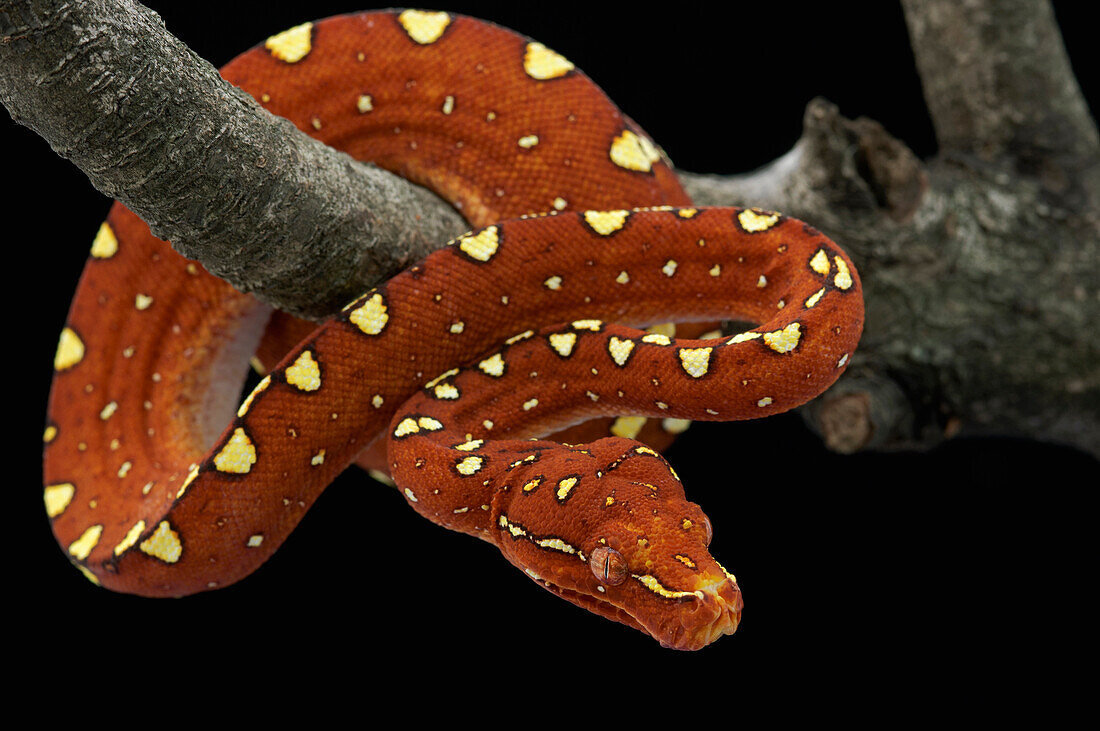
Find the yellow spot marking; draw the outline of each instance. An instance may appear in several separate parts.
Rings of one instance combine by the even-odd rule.
[[[666,346],[671,345],[671,340],[667,335],[658,333],[652,333],[643,336],[641,340],[645,343]]]
[[[543,284],[547,289],[554,290],[560,290],[562,282],[562,277],[555,275],[545,280]]]
[[[825,288],[821,288],[813,295],[805,301],[804,306],[808,309],[814,307],[825,293]]]
[[[850,272],[845,261],[838,256],[834,256],[834,260],[836,264],[838,272],[834,279],[835,286],[842,290],[847,290],[852,286],[853,282]]]
[[[371,403],[374,408],[379,408],[383,405],[384,401],[383,397],[377,394],[372,397]]]
[[[529,42],[526,47],[523,63],[525,72],[531,77],[538,80],[546,80],[560,77],[573,70],[575,66],[564,57],[538,42]]]
[[[237,427],[225,445],[214,458],[215,467],[218,471],[239,474],[244,474],[248,473],[257,460],[256,450],[242,427]]]
[[[618,166],[630,170],[641,172],[651,172],[652,164],[660,159],[660,155],[653,144],[643,136],[638,135],[629,130],[623,130],[613,141],[609,151],[610,160]]]
[[[452,19],[446,12],[433,12],[409,9],[404,11],[398,16],[398,20],[409,36],[418,44],[427,45],[435,42],[440,38]]]
[[[124,538],[114,547],[113,551],[115,556],[119,556],[134,545],[144,530],[146,525],[144,520],[140,520],[132,526]]]
[[[684,208],[678,210],[677,213],[678,216],[685,219],[689,219],[695,216],[698,212],[698,210],[693,208]]]
[[[435,386],[433,389],[433,394],[435,398],[439,399],[454,400],[460,398],[460,393],[456,386],[449,383],[446,383]]]
[[[836,365],[837,369],[843,367],[848,360],[849,354],[844,354],[838,361]]]
[[[612,435],[623,438],[633,439],[637,437],[647,420],[645,416],[627,416],[623,417],[617,417],[613,422],[609,430]]]
[[[84,576],[87,579],[96,586],[100,585],[99,579],[88,569],[84,566],[77,564],[73,564]]]
[[[63,483],[46,486],[43,496],[48,517],[52,519],[63,513],[70,503],[75,493],[75,486],[70,483]]]
[[[565,357],[570,356],[577,340],[577,333],[570,332],[565,333],[552,333],[547,337],[551,346],[560,356]]]
[[[118,241],[112,229],[107,222],[103,222],[99,228],[93,242],[90,253],[92,257],[100,259],[106,259],[115,255],[118,250]]]
[[[371,95],[367,94],[363,94],[358,97],[356,106],[359,113],[364,114],[373,110],[373,100]]]
[[[726,343],[730,344],[734,344],[749,341],[761,337],[761,333],[755,332],[745,332],[734,336]]]
[[[786,353],[791,351],[798,345],[801,336],[799,323],[795,322],[788,325],[783,329],[763,334],[764,342],[773,350],[778,353]]]
[[[324,462],[326,451],[325,449],[321,449],[320,451],[311,458],[311,466],[321,466]]]
[[[262,545],[264,538],[263,534],[254,534],[248,538],[246,545],[247,547],[252,548],[258,547]]]
[[[690,420],[674,418],[666,418],[662,420],[662,427],[665,432],[676,435],[685,432],[690,426],[692,422]]]
[[[132,467],[132,463],[129,461],[125,461],[120,467],[117,473],[118,478],[124,478],[128,473]]]
[[[757,406],[762,408],[767,406],[773,403],[773,399],[770,397],[764,397],[757,402]]]
[[[686,566],[693,569],[696,568],[696,564],[688,557],[681,554],[676,554],[674,558]]]
[[[559,538],[555,537],[540,539],[533,542],[540,547],[552,549],[571,554],[576,554],[576,549]]]
[[[559,501],[565,500],[568,496],[570,492],[577,483],[579,478],[575,477],[566,477],[559,481],[557,485],[556,496]]]
[[[164,520],[159,523],[155,532],[146,540],[139,545],[139,549],[144,553],[159,559],[167,563],[174,563],[178,561],[182,553],[182,546],[177,532],[172,530],[168,521]]]
[[[709,347],[701,348],[684,348],[680,350],[678,354],[684,371],[694,378],[700,378],[708,372],[710,357],[713,349]]]
[[[85,560],[98,542],[103,530],[103,525],[92,525],[84,531],[78,539],[69,545],[68,552],[73,556],[79,560]]]
[[[504,362],[501,354],[497,353],[483,360],[478,363],[478,368],[483,372],[493,377],[501,377],[504,372]]]
[[[756,286],[759,288],[763,288],[767,286],[767,279],[765,275],[761,274],[757,282]]]
[[[460,451],[472,451],[478,449],[484,444],[484,440],[478,439],[471,439],[461,444],[455,445],[453,448]]]
[[[522,404],[523,411],[529,411],[538,405],[539,402],[537,398],[532,398]]]
[[[465,476],[469,476],[474,474],[482,468],[484,460],[479,456],[474,455],[467,457],[456,463],[456,470],[461,474]]]
[[[609,235],[623,228],[631,212],[626,210],[594,211],[590,210],[583,213],[584,220],[597,234],[605,236]]]
[[[507,339],[505,342],[506,345],[512,345],[516,343],[529,338],[534,335],[534,330],[527,330]]]
[[[594,319],[583,319],[581,320],[576,320],[571,323],[572,327],[577,330],[587,330],[595,332],[599,330],[602,325],[602,321]]]
[[[237,417],[244,417],[250,408],[256,396],[268,388],[271,382],[271,376],[269,375],[264,377],[242,403],[237,412]]]
[[[812,258],[810,262],[811,269],[822,276],[827,275],[830,269],[830,266],[826,252],[824,249],[819,249]]]
[[[420,428],[426,431],[437,431],[443,429],[443,424],[439,421],[431,417],[423,416],[418,418],[417,422]]]
[[[459,374],[459,368],[454,368],[440,374],[440,375],[425,384],[425,388],[432,388],[453,376]]]
[[[456,242],[461,250],[473,259],[483,262],[488,262],[497,252],[499,245],[499,232],[497,226],[490,226],[477,233],[469,233],[458,238]]]
[[[450,324],[449,328],[449,332],[453,334],[461,334],[464,330],[464,321],[457,321]]]
[[[43,443],[51,443],[56,436],[58,432],[57,427],[50,425],[45,428],[43,435]]]
[[[313,24],[308,22],[289,29],[273,36],[269,37],[265,43],[265,48],[276,58],[287,63],[296,63],[304,58],[311,50],[311,35]]]
[[[666,263],[662,268],[662,271],[666,276],[671,277],[675,274],[678,264],[675,260],[670,259]]]
[[[520,138],[517,143],[522,149],[530,149],[536,146],[539,142],[539,136],[531,134],[533,135],[527,135]]]
[[[671,590],[665,587],[654,577],[650,575],[631,575],[652,592],[667,599],[677,599],[694,597],[702,600],[703,596],[702,591],[679,591]]]
[[[287,382],[300,390],[310,392],[318,390],[321,385],[321,380],[319,366],[313,358],[311,351],[307,350],[301,353],[292,365],[286,368],[285,375]]]
[[[374,293],[360,306],[352,311],[349,317],[350,321],[354,324],[364,333],[368,335],[379,335],[386,326],[388,319],[387,308],[380,293]]]
[[[191,484],[197,477],[199,473],[199,469],[197,465],[191,467],[191,470],[177,492],[176,496],[176,500],[179,500],[185,493]]]
[[[453,95],[447,95],[442,106],[441,110],[445,115],[449,115],[453,112],[455,99]]]
[[[625,365],[635,345],[634,341],[629,339],[620,339],[612,335],[608,343],[608,351],[615,363],[621,367]]]
[[[721,267],[719,264],[715,264],[708,272],[711,277],[716,277],[720,276],[721,272]]]
[[[537,488],[541,483],[543,479],[541,476],[537,476],[525,484],[521,487],[524,492],[530,492]]]
[[[682,528],[685,530],[689,530],[693,526],[693,522],[687,518],[682,519]]]
[[[615,281],[620,284],[625,284],[629,282],[630,278],[628,273],[626,270],[622,270],[616,278]]]
[[[409,500],[413,502],[418,502],[418,500],[413,492],[410,488],[405,488],[404,493]]]
[[[407,417],[402,419],[394,430],[394,437],[402,437],[419,432],[419,427],[415,420],[411,417]]]
[[[749,233],[756,233],[764,231],[771,228],[778,222],[780,215],[776,213],[761,210],[761,209],[752,208],[741,211],[738,215],[738,220],[742,228]]]
[[[554,199],[553,203],[553,207],[556,211],[560,211],[565,209],[568,205],[566,200],[559,196]]]
[[[153,297],[139,293],[135,298],[135,308],[140,311],[143,311],[149,308],[153,302]]]
[[[494,427],[494,423],[491,420],[485,419],[482,424],[483,426],[486,430],[490,430]]]
[[[111,401],[103,407],[99,415],[100,420],[108,420],[118,410],[118,405],[116,401]]]
[[[62,371],[72,367],[79,363],[84,358],[85,348],[83,342],[72,329],[65,327],[61,332],[54,362],[55,370]]]

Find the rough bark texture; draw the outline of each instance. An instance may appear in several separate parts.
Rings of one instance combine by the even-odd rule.
[[[1100,320],[1100,156],[1097,132],[1069,67],[1049,4],[1043,0],[903,0],[914,49],[941,150],[923,163],[873,120],[846,120],[824,99],[807,107],[803,136],[790,152],[754,174],[728,177],[680,174],[698,204],[758,204],[805,218],[841,242],[860,266],[869,305],[865,337],[846,378],[803,412],[833,449],[928,447],[953,434],[1012,433],[1065,442],[1100,455],[1100,348],[1089,327]],[[62,154],[78,164],[106,194],[123,199],[188,256],[282,308],[315,315],[382,278],[463,228],[447,205],[410,187],[317,146],[222,83],[212,69],[166,33],[155,15],[132,2],[74,4],[0,1],[0,96],[15,118],[39,131]],[[421,211],[421,229],[409,232],[408,206]],[[321,267],[321,252],[334,246],[337,265]],[[171,160],[144,154],[171,146]],[[351,280],[342,275],[349,257],[356,262]],[[248,190],[248,196],[223,197],[223,190]],[[183,119],[187,135],[168,137]],[[396,195],[421,196],[410,205]]]
[[[247,95],[222,80],[215,69],[167,32],[159,16],[131,0],[74,2],[27,0],[0,3],[0,98],[14,120],[35,130],[60,154],[84,171],[99,191],[126,204],[185,256],[201,261],[212,273],[280,308],[307,317],[320,318],[467,228],[458,213],[431,193],[319,143],[263,109]]]

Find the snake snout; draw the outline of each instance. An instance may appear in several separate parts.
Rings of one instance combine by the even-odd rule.
[[[669,645],[678,649],[694,650],[702,648],[724,635],[733,634],[738,626],[743,605],[741,593],[735,582],[723,577],[720,581],[707,583],[700,586],[696,593],[696,598],[685,604],[680,619],[681,626],[675,634]]]

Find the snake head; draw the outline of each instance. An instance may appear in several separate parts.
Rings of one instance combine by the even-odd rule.
[[[653,450],[630,440],[609,437],[587,445],[584,452],[606,467],[550,481],[549,489],[524,490],[524,484],[510,490],[512,494],[496,520],[503,534],[498,543],[507,558],[545,588],[576,605],[649,634],[666,647],[696,650],[737,629],[742,607],[741,594],[734,577],[710,555],[711,525],[699,506],[687,500],[680,481],[665,460]],[[578,466],[565,458],[559,469]],[[556,466],[538,465],[545,472]],[[528,485],[537,478],[524,475]]]

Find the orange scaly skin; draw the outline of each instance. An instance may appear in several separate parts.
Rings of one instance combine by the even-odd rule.
[[[312,135],[429,185],[456,204],[475,226],[557,206],[567,212],[497,223],[461,238],[365,296],[304,338],[232,415],[248,358],[260,339],[268,310],[172,252],[118,204],[96,240],[57,353],[45,448],[46,503],[55,535],[76,566],[109,589],[153,596],[178,596],[227,585],[251,573],[279,546],[325,486],[387,429],[392,473],[413,507],[436,522],[488,539],[537,581],[570,601],[649,633],[668,646],[694,649],[736,628],[741,606],[736,582],[708,553],[709,523],[658,454],[636,442],[614,437],[577,448],[516,439],[543,435],[594,415],[629,414],[726,420],[762,416],[795,407],[828,387],[843,370],[862,329],[861,286],[850,260],[820,233],[792,219],[754,210],[673,208],[628,212],[636,204],[689,204],[654,147],[587,78],[544,49],[506,30],[468,18],[405,11],[339,16],[273,39],[230,63],[222,73]],[[765,323],[749,335],[681,342],[592,320],[640,325],[731,316]]]

